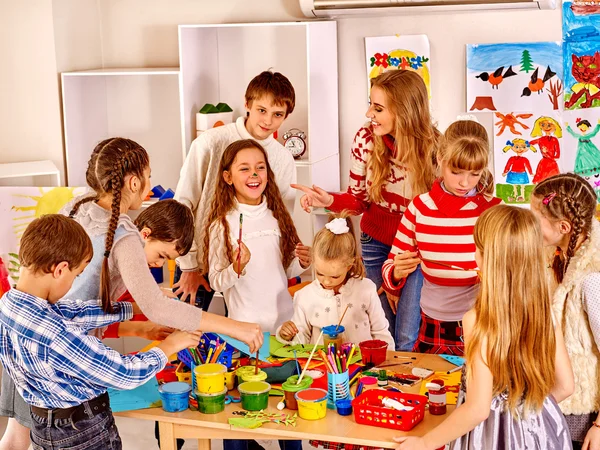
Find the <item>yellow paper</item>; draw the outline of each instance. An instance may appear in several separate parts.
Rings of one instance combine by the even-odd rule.
[[[456,405],[460,388],[461,380],[461,371],[457,371],[450,374],[448,374],[445,372],[436,372],[428,378],[421,383],[420,392],[421,395],[425,395],[428,391],[425,385],[435,379],[443,380],[446,388],[447,396],[447,405]]]

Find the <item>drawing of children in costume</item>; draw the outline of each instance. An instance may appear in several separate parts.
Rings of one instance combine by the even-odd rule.
[[[557,161],[560,157],[560,144],[558,138],[562,138],[562,129],[559,123],[555,119],[546,116],[542,116],[535,121],[531,136],[535,138],[528,143],[531,145],[538,145],[541,152],[542,158],[538,164],[532,182],[536,184],[551,176],[559,174],[560,170]]]
[[[600,202],[600,149],[590,140],[597,135],[600,130],[600,119],[592,131],[588,133],[591,126],[590,122],[586,119],[576,118],[576,127],[580,130],[581,134],[576,132],[565,122],[566,129],[569,134],[578,140],[577,151],[575,161],[575,173],[585,178],[591,184],[595,191]]]
[[[531,146],[529,141],[523,139],[517,138],[507,142],[503,150],[505,153],[510,150],[514,151],[518,155],[510,157],[501,176],[506,177],[506,183],[513,185],[513,197],[508,197],[508,202],[525,202],[525,185],[530,184],[529,175],[534,175],[529,160],[521,155],[529,150],[537,152],[536,148]],[[518,187],[521,187],[521,195],[518,194]]]

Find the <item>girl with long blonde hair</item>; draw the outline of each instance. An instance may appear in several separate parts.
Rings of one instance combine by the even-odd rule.
[[[489,145],[485,128],[474,120],[459,120],[448,126],[438,150],[437,159],[440,165],[439,176],[430,191],[415,197],[401,221],[388,259],[383,266],[384,285],[388,291],[400,290],[408,277],[420,263],[424,276],[424,283],[420,293],[421,323],[418,339],[413,351],[424,353],[462,355],[464,350],[461,321],[464,314],[472,308],[480,285],[476,274],[475,247],[473,240],[473,228],[478,217],[489,208],[500,203],[500,199],[493,196],[493,178],[488,168],[489,156]]]
[[[439,133],[432,123],[427,90],[424,82],[417,73],[409,70],[396,70],[387,72],[371,80],[370,105],[366,115],[369,120],[356,134],[351,150],[351,168],[347,193],[329,193],[316,186],[310,187],[298,185],[292,185],[306,194],[301,199],[302,206],[308,213],[312,207],[325,207],[336,213],[346,209],[357,215],[362,214],[360,226],[362,253],[368,278],[372,280],[378,288],[382,288],[381,268],[389,254],[398,225],[407,206],[414,197],[429,190],[435,178],[434,154]],[[423,280],[422,275],[418,269],[407,278],[400,299],[392,293],[386,294],[380,289],[380,299],[390,326],[391,333],[395,338],[397,350],[411,351],[418,334],[420,319],[418,299]]]
[[[450,441],[450,450],[463,449],[507,450],[520,449],[571,449],[570,435],[564,418],[557,404],[573,393],[573,375],[560,327],[554,324],[548,287],[544,274],[544,262],[541,229],[534,215],[529,210],[500,204],[481,214],[475,226],[476,259],[481,272],[481,287],[474,308],[465,314],[463,321],[466,349],[466,369],[457,408],[442,424],[421,437],[400,437],[398,449],[437,449]]]

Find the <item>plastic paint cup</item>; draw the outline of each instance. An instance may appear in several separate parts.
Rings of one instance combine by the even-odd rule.
[[[371,363],[376,366],[382,363],[386,360],[387,356],[387,352],[388,344],[381,340],[369,340],[367,341],[362,341],[359,345],[361,352],[362,358],[362,362],[366,364]]]
[[[163,409],[167,412],[180,412],[186,410],[189,404],[189,392],[191,391],[191,387],[188,383],[182,382],[169,382],[158,387]]]
[[[233,390],[235,386],[236,376],[235,372],[233,371],[229,371],[224,374],[224,379],[227,390]]]
[[[304,376],[300,384],[297,384],[298,379],[298,375],[295,375],[288,378],[282,385],[282,389],[284,392],[285,400],[285,404],[288,409],[293,410],[298,410],[298,405],[295,396],[296,392],[309,388],[313,383],[313,379],[309,376]]]
[[[235,373],[237,377],[237,381],[238,385],[242,384],[244,382],[243,378],[244,374],[253,374],[256,367],[252,366],[243,366],[238,368],[235,372]]]
[[[271,388],[269,383],[262,381],[255,381],[251,382],[245,382],[237,386],[241,396],[241,403],[244,410],[249,411],[258,411],[266,409],[268,405],[269,392]]]
[[[323,327],[323,331],[324,337],[323,335],[324,342],[325,348],[331,343],[333,343],[336,351],[340,349],[343,343],[342,335],[345,330],[344,326],[331,325]]]
[[[206,394],[199,392],[195,392],[198,402],[198,411],[205,414],[215,414],[223,411],[225,407],[225,397],[227,393],[227,388],[223,388],[222,392],[210,394]]]
[[[298,413],[301,418],[307,420],[318,420],[324,418],[327,412],[327,391],[316,388],[310,388],[298,392],[294,395],[298,404]]]
[[[342,399],[336,401],[336,406],[338,414],[344,416],[348,416],[352,414],[352,401],[349,399]]]
[[[194,368],[194,372],[196,379],[196,390],[201,393],[208,394],[221,392],[225,384],[225,374],[227,370],[225,365],[214,363],[197,366]]]
[[[264,381],[267,379],[267,373],[259,369],[258,373],[255,376],[255,371],[254,367],[253,367],[251,372],[243,372],[242,375],[242,382]]]

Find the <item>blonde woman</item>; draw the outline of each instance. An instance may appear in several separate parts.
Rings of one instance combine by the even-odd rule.
[[[475,226],[476,259],[481,272],[481,289],[473,309],[466,313],[463,319],[466,349],[467,367],[457,409],[441,424],[421,437],[396,437],[399,450],[434,450],[450,442],[450,449],[512,450],[516,449],[563,450],[571,449],[571,440],[566,422],[557,404],[572,394],[574,388],[573,373],[560,328],[553,324],[550,296],[544,273],[544,264],[541,228],[534,215],[529,210],[500,204],[481,214]]]
[[[537,167],[532,182],[536,184],[551,176],[559,174],[560,170],[557,161],[560,157],[560,145],[558,138],[562,138],[562,129],[559,123],[555,119],[546,116],[542,116],[535,121],[533,129],[531,133],[531,137],[537,138],[530,141],[530,145],[539,145],[542,158]]]
[[[366,115],[369,120],[356,134],[351,151],[351,168],[347,193],[329,193],[316,186],[310,187],[298,185],[292,185],[306,194],[301,198],[301,206],[309,213],[312,207],[325,207],[336,213],[346,209],[357,215],[362,214],[361,225],[361,241],[362,253],[367,275],[382,293],[382,266],[387,259],[399,224],[406,207],[415,196],[429,191],[435,178],[434,155],[438,132],[432,123],[426,86],[418,74],[408,70],[398,70],[385,73],[371,80],[371,92],[370,105]],[[419,267],[420,260],[414,252],[410,261],[414,265],[401,292],[402,299],[398,301],[399,291],[380,294],[380,299],[390,326],[390,332],[395,338],[396,350],[411,351],[417,338],[420,322],[419,298],[423,280]]]

